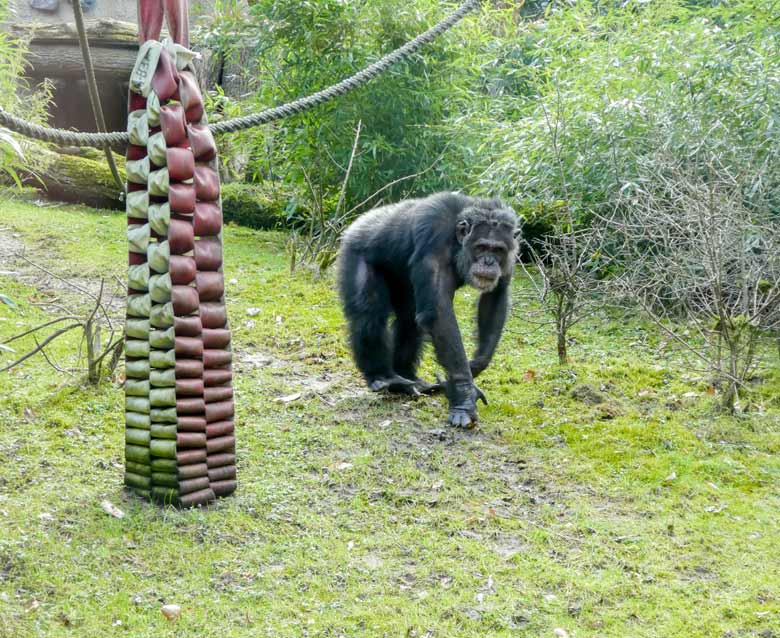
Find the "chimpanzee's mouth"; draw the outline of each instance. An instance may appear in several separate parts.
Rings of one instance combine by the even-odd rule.
[[[475,272],[472,277],[472,285],[477,289],[481,291],[488,291],[492,290],[495,286],[497,282],[497,278],[493,276],[484,276]]]

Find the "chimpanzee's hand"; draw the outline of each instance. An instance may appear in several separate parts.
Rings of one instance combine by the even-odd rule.
[[[448,425],[455,427],[469,429],[476,427],[478,420],[478,416],[475,410],[471,411],[454,408],[451,407],[448,418]]]
[[[487,400],[483,392],[472,382],[457,382],[451,384],[448,389],[448,393],[450,400],[450,410],[448,418],[448,424],[457,427],[471,428],[476,426],[478,419],[476,404],[477,400],[482,400],[484,404],[487,404]]]

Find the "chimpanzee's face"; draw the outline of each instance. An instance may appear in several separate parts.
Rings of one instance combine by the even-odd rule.
[[[458,222],[457,229],[458,239],[463,247],[462,262],[462,273],[466,282],[481,292],[490,292],[495,288],[502,276],[510,274],[513,268],[517,249],[515,237],[516,225],[514,213],[510,210],[503,209],[466,211],[471,213],[467,218]]]

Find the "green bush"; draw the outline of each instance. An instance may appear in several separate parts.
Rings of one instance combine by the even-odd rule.
[[[324,200],[340,192],[358,121],[362,129],[343,208],[361,211],[379,199],[358,205],[383,186],[394,183],[380,194],[386,202],[443,188],[508,198],[527,221],[530,238],[551,228],[550,211],[562,204],[582,222],[629,190],[642,187],[638,165],[662,152],[683,163],[698,153],[713,157],[738,174],[754,174],[775,209],[780,212],[780,59],[777,55],[776,3],[766,0],[737,0],[728,3],[695,0],[539,2],[528,2],[521,11],[516,3],[490,2],[430,46],[361,89],[303,114],[224,139],[246,162],[245,180],[283,182],[291,193],[290,203]],[[254,92],[242,101],[226,100],[225,113],[256,110],[316,91],[370,63],[435,22],[454,6],[455,2],[388,0],[345,2],[338,0],[255,0],[246,14],[237,0],[223,0],[221,15],[206,28],[204,39],[227,54],[241,55]]]
[[[771,2],[754,0],[699,6],[683,0],[661,0],[652,3],[626,2],[619,9],[603,3],[586,1],[552,7],[546,18],[514,30],[516,45],[522,52],[489,70],[486,82],[525,73],[527,96],[516,90],[500,92],[489,102],[480,102],[483,93],[473,87],[464,103],[468,112],[447,124],[453,138],[459,139],[462,166],[470,163],[472,179],[478,189],[495,190],[513,196],[521,207],[533,207],[560,200],[566,202],[581,220],[630,190],[644,188],[637,166],[659,155],[684,163],[699,155],[718,158],[722,168],[755,176],[780,205],[780,130],[776,100],[780,87],[780,59],[777,55],[777,28]],[[501,38],[505,50],[509,39]]]
[[[231,147],[248,154],[247,181],[281,180],[290,186],[300,202],[307,203],[314,189],[317,198],[340,192],[358,121],[362,122],[362,132],[346,194],[346,209],[366,199],[388,183],[420,173],[417,178],[400,181],[382,194],[391,200],[407,193],[452,187],[451,176],[442,171],[441,157],[449,141],[446,133],[433,127],[453,114],[462,74],[474,73],[475,69],[453,64],[449,49],[463,34],[463,30],[445,36],[360,89],[301,115],[231,136]],[[359,70],[431,26],[454,7],[434,0],[384,0],[376,2],[344,2],[340,0],[256,0],[244,14],[237,0],[225,0],[217,17],[203,28],[200,38],[225,54],[240,56],[248,79],[256,89],[241,105],[246,112],[263,109],[317,91]]]
[[[45,118],[45,108],[50,96],[50,86],[45,83],[36,87],[30,87],[23,78],[25,70],[26,43],[4,32],[0,36],[0,107],[9,112],[40,124]],[[0,133],[0,184],[13,184],[21,188],[21,174],[41,168],[41,163],[32,144],[27,140],[1,128]],[[8,0],[0,0],[0,24],[8,17]]]
[[[274,229],[285,225],[288,215],[289,196],[279,186],[266,184],[248,184],[237,182],[223,184],[221,191],[224,221],[256,229]]]

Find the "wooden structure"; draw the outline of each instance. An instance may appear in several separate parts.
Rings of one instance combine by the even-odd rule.
[[[45,11],[33,8],[31,0],[11,0],[13,22],[2,27],[13,35],[28,40],[30,49],[28,77],[33,84],[46,80],[51,82],[53,89],[52,107],[50,111],[50,124],[55,127],[92,131],[97,130],[88,97],[84,73],[84,67],[71,7],[68,0],[59,0],[56,11]],[[136,0],[94,0],[94,8],[84,7],[85,23],[108,130],[122,130],[126,123],[128,79],[137,55],[139,41]],[[214,0],[194,0],[192,4],[196,14],[209,13],[213,10]],[[208,63],[199,67],[200,78],[209,87],[211,69]],[[211,57],[206,55],[206,63]]]

